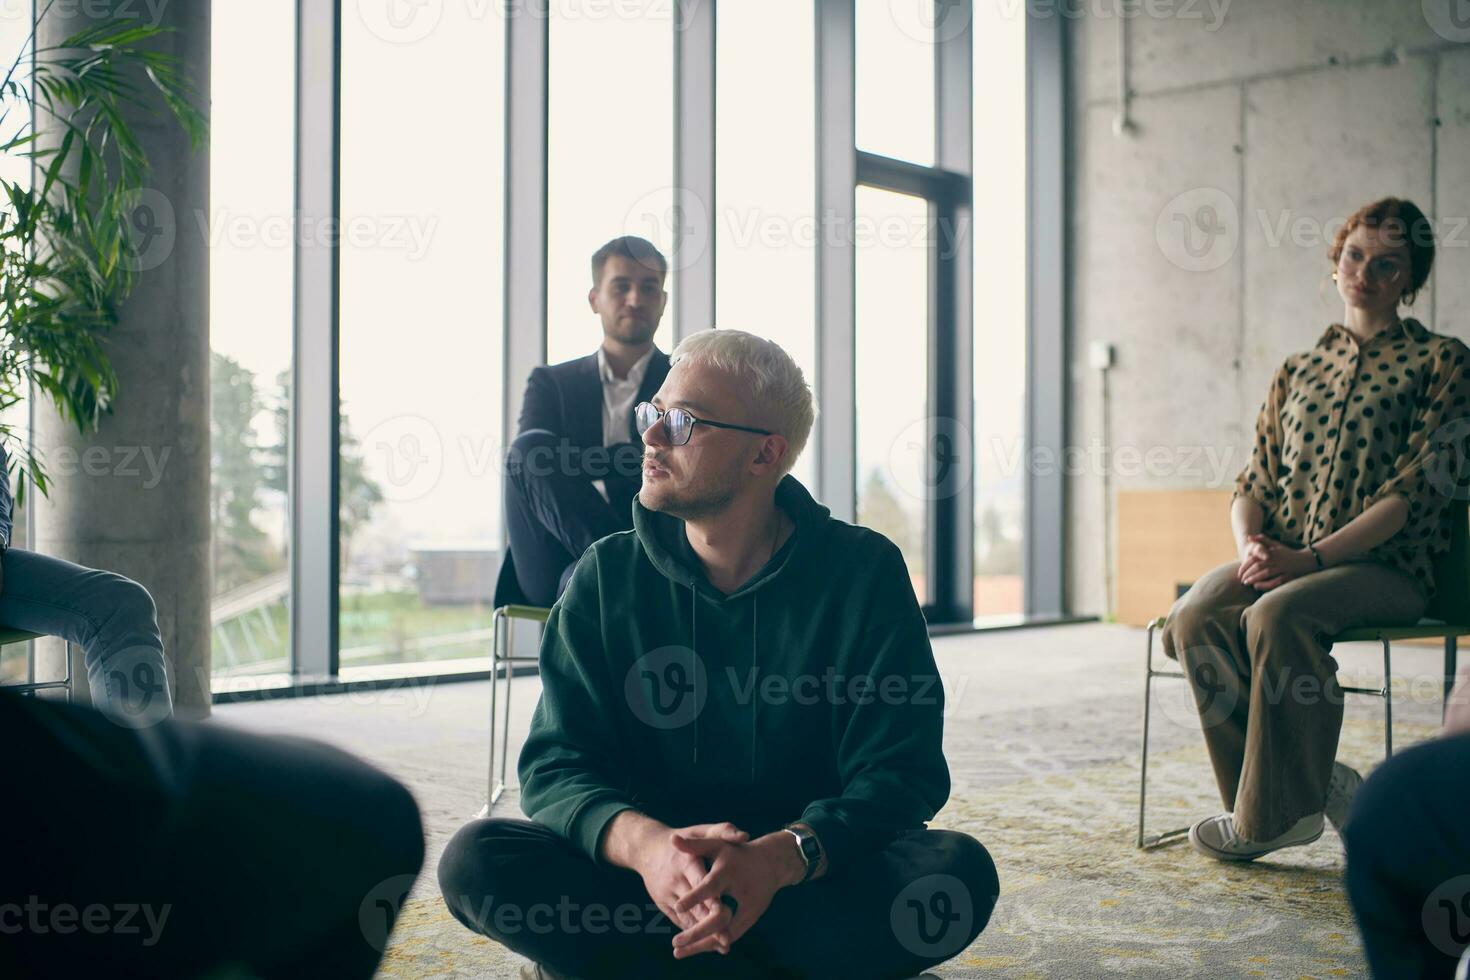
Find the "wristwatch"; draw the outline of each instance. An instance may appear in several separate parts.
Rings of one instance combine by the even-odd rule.
[[[815,834],[807,828],[793,824],[789,824],[781,828],[795,837],[800,852],[806,866],[806,871],[802,881],[803,883],[810,879],[820,865],[821,855],[821,846]]]

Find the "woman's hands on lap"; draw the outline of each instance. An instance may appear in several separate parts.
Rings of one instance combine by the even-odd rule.
[[[1260,591],[1268,591],[1318,570],[1316,559],[1307,548],[1293,548],[1260,533],[1249,534],[1241,555],[1237,577],[1242,584],[1249,585]]]

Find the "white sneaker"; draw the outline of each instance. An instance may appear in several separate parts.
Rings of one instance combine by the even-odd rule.
[[[1334,762],[1332,774],[1324,812],[1329,822],[1340,833],[1348,815],[1354,796],[1363,782],[1362,776],[1355,770],[1339,762]]]
[[[1237,834],[1231,814],[1226,813],[1200,820],[1190,829],[1190,843],[1202,854],[1221,861],[1249,861],[1281,848],[1310,844],[1321,836],[1324,826],[1323,815],[1319,813],[1305,817],[1284,834],[1272,840],[1263,842],[1248,841]]]

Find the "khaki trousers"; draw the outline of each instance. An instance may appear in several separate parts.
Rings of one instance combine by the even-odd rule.
[[[1180,664],[1192,688],[1221,797],[1242,838],[1266,842],[1288,831],[1297,821],[1324,808],[1343,717],[1343,695],[1336,678],[1338,666],[1331,654],[1331,636],[1354,626],[1411,624],[1423,616],[1428,601],[1413,577],[1377,562],[1348,563],[1310,574],[1263,593],[1236,580],[1239,562],[1231,561],[1205,574],[1173,606],[1161,635],[1164,652]]]

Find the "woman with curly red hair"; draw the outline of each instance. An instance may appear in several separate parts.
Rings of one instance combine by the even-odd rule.
[[[1448,549],[1449,475],[1454,459],[1444,426],[1470,413],[1466,345],[1399,314],[1426,283],[1435,256],[1431,224],[1411,201],[1387,198],[1365,206],[1343,223],[1328,253],[1345,312],[1308,351],[1293,354],[1275,371],[1259,414],[1250,458],[1237,479],[1230,512],[1239,558],[1205,573],[1172,608],[1162,635],[1165,652],[1182,663],[1200,709],[1207,746],[1226,812],[1198,821],[1189,836],[1197,851],[1219,860],[1250,860],[1280,848],[1310,843],[1322,835],[1324,816],[1340,828],[1361,776],[1335,760],[1344,707],[1329,638],[1350,626],[1412,623],[1422,616],[1434,587],[1430,554]]]

